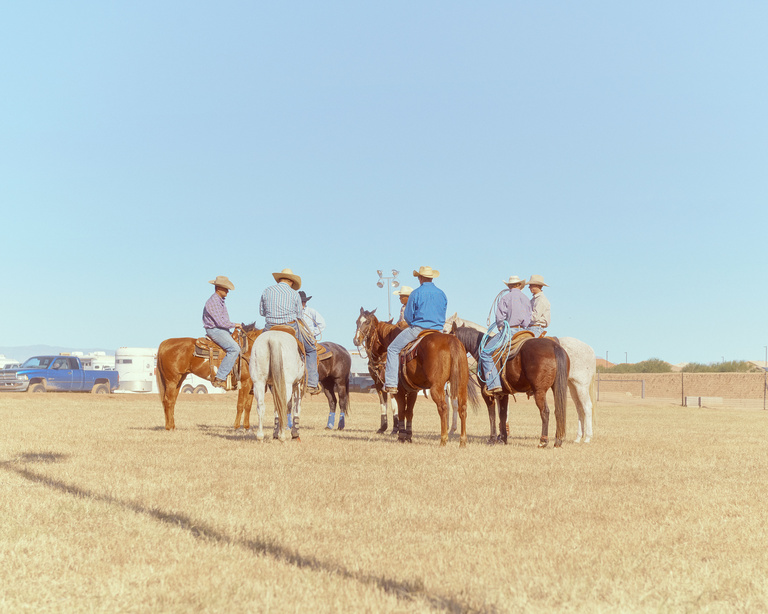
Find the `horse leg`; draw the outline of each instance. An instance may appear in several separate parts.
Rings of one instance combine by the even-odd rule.
[[[412,419],[413,413],[412,409],[417,397],[418,392],[414,393],[406,394],[404,390],[400,389],[397,394],[396,398],[398,409],[398,438],[400,442],[412,443]],[[410,405],[410,414],[408,410]]]
[[[335,424],[336,410],[337,403],[335,394],[333,386],[327,386],[324,382],[323,386],[323,390],[329,404],[329,412],[327,424],[326,429],[332,430]]]
[[[509,395],[504,395],[498,399],[499,423],[499,434],[498,439],[506,445],[508,442],[509,431],[508,426],[509,414],[508,410],[509,402]]]
[[[264,385],[258,386],[254,385],[254,394],[257,411],[258,423],[258,428],[256,436],[258,441],[264,441],[264,436],[263,426],[264,420],[265,396],[266,391]]]
[[[348,390],[347,391],[348,382],[341,382],[336,385],[340,410],[338,430],[343,430],[345,427],[345,419],[349,405]]]
[[[163,397],[163,403],[165,418],[165,430],[175,430],[175,416],[174,418],[175,405],[184,377],[182,377],[176,382],[167,382],[166,385]]]
[[[387,393],[384,392],[383,389],[378,389],[376,390],[380,405],[381,425],[377,432],[379,434],[385,433],[388,427],[387,414],[388,409],[387,404]]]
[[[569,381],[568,385],[570,393],[576,407],[578,418],[578,427],[577,436],[573,443],[580,443],[584,437],[585,433],[584,432],[585,410],[582,400],[582,395],[584,394],[583,387],[579,384]]]
[[[489,417],[490,429],[488,444],[492,445],[497,443],[496,422],[496,401],[493,395],[483,395],[483,399],[486,403]]]
[[[301,408],[301,393],[297,384],[293,389],[292,397],[289,402],[289,407],[292,407],[292,412],[294,415],[291,430],[292,439],[300,443],[299,425]]]
[[[535,391],[534,396],[535,401],[540,413],[542,424],[542,428],[540,441],[538,445],[539,448],[546,448],[548,444],[548,429],[549,415],[550,411],[546,401],[546,388],[544,389],[539,389]]]
[[[436,386],[430,389],[430,395],[436,406],[440,417],[441,427],[441,435],[440,446],[446,446],[448,439],[448,405],[446,401],[444,388]]]
[[[249,377],[246,379],[241,379],[240,385],[238,393],[237,408],[236,418],[234,426],[235,431],[239,429],[241,424],[241,416],[243,419],[243,428],[248,431],[249,427],[250,401],[252,401],[252,395],[250,394],[252,387],[252,383]],[[247,406],[247,412],[244,417],[243,414],[246,410],[246,404]]]

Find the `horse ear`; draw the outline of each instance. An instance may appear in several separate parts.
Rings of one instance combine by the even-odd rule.
[[[456,334],[458,327],[456,321],[452,322],[451,330],[451,334]]]
[[[361,307],[360,310],[360,314],[363,315],[364,313],[365,312],[363,307]]]
[[[370,312],[371,315],[375,314],[375,313],[377,309],[378,308],[374,308],[374,310]]]

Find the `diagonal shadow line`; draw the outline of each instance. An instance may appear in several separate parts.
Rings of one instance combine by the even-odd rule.
[[[109,495],[99,494],[66,482],[46,476],[16,465],[16,461],[1,461],[0,468],[12,472],[30,481],[63,493],[120,507],[187,531],[196,538],[213,541],[226,545],[238,546],[258,555],[267,555],[278,561],[292,565],[298,568],[330,573],[368,585],[376,587],[398,599],[413,602],[421,598],[427,601],[432,607],[452,613],[477,612],[483,614],[495,614],[498,610],[492,606],[484,605],[481,609],[474,608],[451,597],[427,592],[420,577],[410,582],[368,573],[350,571],[329,561],[325,562],[315,557],[302,555],[283,546],[272,539],[238,539],[221,532],[184,514],[166,512],[157,508],[149,508],[130,501],[125,501]],[[35,454],[23,456],[34,458]]]

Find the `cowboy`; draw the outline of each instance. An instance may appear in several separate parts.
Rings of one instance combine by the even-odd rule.
[[[226,354],[222,360],[212,384],[217,387],[226,388],[226,379],[234,366],[240,351],[240,346],[232,337],[230,329],[242,328],[242,323],[234,323],[230,321],[225,301],[229,291],[234,289],[234,284],[225,276],[219,276],[208,282],[216,287],[214,293],[205,304],[203,312],[202,320],[207,336],[224,350]]]
[[[297,338],[301,340],[306,353],[307,387],[310,394],[318,394],[321,390],[318,386],[319,380],[317,362],[317,351],[314,340],[305,333],[299,325],[303,310],[301,297],[298,291],[301,286],[301,278],[293,273],[291,269],[283,269],[280,273],[273,273],[276,284],[265,289],[260,300],[260,314],[265,317],[265,331],[278,324],[292,327],[296,332]]]
[[[531,301],[532,313],[531,323],[528,329],[533,332],[538,337],[545,331],[550,322],[550,303],[548,299],[544,294],[542,288],[549,285],[544,282],[543,277],[539,275],[532,275],[528,283],[529,289],[532,295]]]
[[[324,318],[313,308],[307,306],[307,303],[313,296],[307,296],[304,291],[299,291],[303,310],[302,319],[317,340],[321,337],[322,333],[326,326]]]
[[[393,292],[394,295],[399,295],[401,306],[400,315],[397,324],[405,323],[405,316],[404,318],[405,307],[408,301],[408,298],[413,291],[413,288],[404,285],[400,287],[400,289]]]
[[[442,331],[446,319],[447,299],[445,293],[434,285],[433,280],[439,276],[439,271],[435,270],[428,266],[421,266],[418,271],[413,270],[413,276],[418,278],[420,286],[409,293],[403,314],[404,319],[408,326],[388,345],[385,372],[385,392],[392,394],[397,394],[399,354],[402,349],[412,341],[416,339],[423,330],[428,329]]]
[[[512,336],[516,332],[527,328],[531,320],[531,303],[521,291],[527,282],[513,275],[505,283],[510,290],[503,293],[496,306],[495,315],[496,326],[501,331],[507,322]],[[493,352],[502,342],[504,335],[494,335],[480,351],[479,360],[489,393],[494,394],[502,392],[499,374],[492,356]]]

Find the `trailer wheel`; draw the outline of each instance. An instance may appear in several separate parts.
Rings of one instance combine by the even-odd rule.
[[[194,393],[199,394],[207,394],[208,392],[205,386],[203,385],[199,385],[194,389]]]
[[[32,383],[28,388],[28,392],[33,393],[45,393],[46,391],[45,385],[42,383]]]
[[[109,388],[107,384],[101,383],[97,383],[99,384],[95,384],[91,391],[94,394],[109,394]]]
[[[190,394],[194,392],[194,388],[190,385],[186,385],[181,389],[181,393],[186,394]]]

